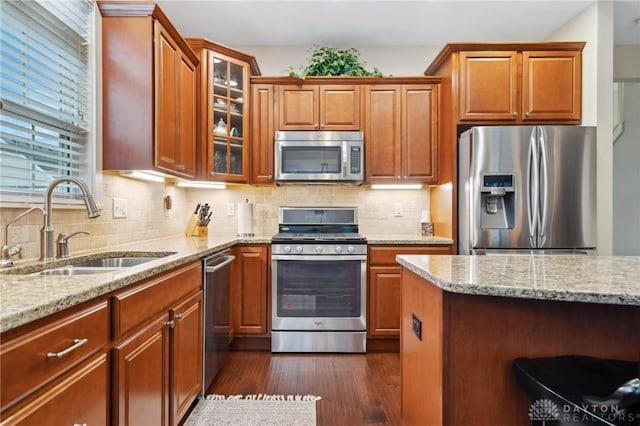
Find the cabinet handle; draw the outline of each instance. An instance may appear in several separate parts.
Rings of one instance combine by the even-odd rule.
[[[171,321],[165,322],[165,325],[172,329],[175,328],[175,321],[173,320],[169,320]]]
[[[318,128],[319,127],[317,123],[314,123],[314,128]]]
[[[324,123],[321,123],[320,126],[320,128],[324,128],[325,124],[324,126]]]
[[[405,175],[403,179],[405,180],[408,179],[408,176]]]
[[[518,112],[514,111],[513,113],[513,117],[517,117],[518,116]]]
[[[176,314],[175,316],[175,320],[179,321],[183,320],[183,314]]]
[[[401,180],[401,176],[399,174],[397,177],[398,180]]]
[[[270,176],[269,174],[267,178],[270,180],[274,177],[270,174]]]
[[[528,111],[524,114],[527,116],[531,115],[530,114],[530,112]]]
[[[68,348],[56,353],[52,352],[47,353],[47,358],[58,358],[58,359],[62,358],[75,350],[80,347],[84,345],[88,342],[88,339],[84,338],[86,339],[74,339],[73,344],[72,346],[68,347]]]
[[[177,167],[178,170],[184,170],[185,168],[186,167],[182,164],[178,164]]]

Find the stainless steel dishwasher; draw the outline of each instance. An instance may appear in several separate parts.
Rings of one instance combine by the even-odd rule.
[[[231,263],[235,258],[228,249],[203,259],[204,307],[204,319],[203,330],[204,334],[203,375],[203,395],[207,392],[218,372],[224,365],[227,359],[229,344],[230,314],[230,271]]]

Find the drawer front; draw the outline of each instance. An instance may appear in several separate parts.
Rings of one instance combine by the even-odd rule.
[[[202,267],[200,261],[155,278],[113,296],[112,302],[114,317],[114,338],[117,338],[133,329],[164,310],[168,310],[170,306],[186,296],[202,287]]]
[[[68,370],[106,345],[109,338],[109,322],[108,301],[103,302],[75,311],[52,323],[43,326],[3,343],[0,347],[0,367],[2,372],[1,389],[1,403],[3,411],[8,405]]]
[[[395,258],[398,255],[406,254],[427,255],[450,254],[451,246],[447,245],[441,246],[396,246],[398,247],[390,246],[369,247],[369,254],[368,261],[369,265],[397,265]]]
[[[9,413],[3,415],[1,425],[48,425],[52,424],[61,425],[84,425],[99,426],[108,424],[108,363],[106,354],[102,354],[94,360],[71,371],[65,379],[39,394],[33,399]]]

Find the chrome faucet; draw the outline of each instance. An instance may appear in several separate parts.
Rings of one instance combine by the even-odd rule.
[[[52,195],[53,191],[58,184],[68,181],[76,184],[81,190],[83,194],[83,199],[87,212],[89,218],[95,218],[100,216],[100,212],[88,187],[85,182],[78,178],[70,176],[62,176],[53,180],[49,185],[46,191],[44,208],[45,210],[44,225],[41,231],[41,255],[40,260],[47,261],[54,259],[54,251],[56,242],[54,238],[55,230],[52,225]]]
[[[2,253],[0,263],[1,267],[7,267],[14,266],[14,262],[12,261],[11,256],[18,254],[21,250],[21,246],[17,244],[8,245],[8,234],[9,226],[13,223],[35,210],[40,210],[46,217],[46,213],[44,209],[40,207],[32,207],[17,216],[9,221],[5,226],[4,239],[4,243],[2,249]]]

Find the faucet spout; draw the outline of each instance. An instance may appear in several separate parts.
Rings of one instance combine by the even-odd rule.
[[[49,185],[46,191],[44,207],[45,212],[44,221],[44,225],[41,231],[41,256],[40,260],[47,261],[54,259],[54,252],[55,242],[54,238],[55,230],[52,225],[52,200],[53,192],[56,186],[63,182],[71,182],[77,185],[81,190],[83,195],[83,199],[87,212],[88,218],[95,218],[101,216],[93,196],[90,191],[86,183],[81,179],[71,176],[62,176],[53,180]]]

